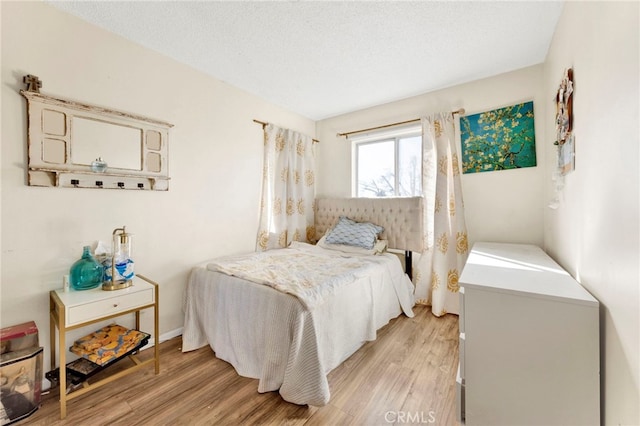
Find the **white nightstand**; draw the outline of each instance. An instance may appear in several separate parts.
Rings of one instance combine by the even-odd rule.
[[[141,275],[136,275],[132,286],[126,289],[111,291],[103,291],[100,287],[90,290],[76,291],[72,290],[65,292],[61,289],[50,291],[50,331],[51,365],[52,370],[56,368],[56,328],[58,328],[59,365],[60,369],[59,379],[60,395],[60,415],[63,420],[66,416],[66,402],[98,387],[134,372],[151,363],[155,363],[155,373],[159,374],[159,337],[158,284]],[[83,387],[68,394],[66,392],[66,355],[67,349],[65,339],[65,332],[97,322],[135,312],[136,329],[140,330],[140,311],[149,308],[154,308],[154,357],[147,360],[141,361],[135,355],[130,355],[133,365],[110,376],[101,380],[93,382],[84,382]]]

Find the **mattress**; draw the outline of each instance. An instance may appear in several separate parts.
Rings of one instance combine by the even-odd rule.
[[[323,292],[322,299],[310,304],[290,292],[283,292],[272,286],[259,283],[213,270],[205,265],[194,268],[191,272],[186,290],[185,305],[185,319],[182,350],[186,352],[209,345],[217,357],[231,364],[239,375],[258,379],[258,392],[278,391],[284,400],[301,405],[322,406],[328,403],[331,395],[326,375],[351,355],[366,342],[376,339],[377,330],[402,313],[412,318],[414,301],[413,286],[403,271],[398,257],[388,253],[366,256],[367,268]],[[331,252],[314,245],[313,250]],[[336,253],[324,253],[330,257]],[[356,257],[365,255],[347,255]]]

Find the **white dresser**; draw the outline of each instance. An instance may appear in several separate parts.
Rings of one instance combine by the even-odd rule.
[[[585,289],[538,247],[531,245],[492,243],[475,243],[460,278],[460,361],[457,382],[459,420],[467,425],[600,425],[599,304]]]

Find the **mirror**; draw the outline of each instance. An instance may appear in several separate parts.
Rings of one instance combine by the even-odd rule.
[[[142,170],[142,129],[135,128],[79,117],[74,117],[71,124],[71,138],[73,142],[71,155],[73,164],[90,165],[93,161],[100,157],[108,164],[108,168],[135,170]]]
[[[142,116],[47,96],[37,92],[20,90],[28,103],[28,185],[45,186],[94,188],[168,190],[168,134],[171,124]],[[104,172],[92,168],[92,163],[99,158],[106,162],[107,166]]]

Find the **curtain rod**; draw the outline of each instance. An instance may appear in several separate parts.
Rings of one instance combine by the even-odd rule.
[[[415,119],[399,122],[384,125],[353,131],[341,133],[336,134],[339,136],[348,136],[352,134],[365,132],[368,131],[375,130],[406,124],[420,121],[422,119],[418,118]],[[462,108],[457,110],[452,111],[452,114],[459,114],[461,115],[465,113],[465,110]]]
[[[263,129],[268,123],[255,119],[253,119],[253,123],[254,122],[258,124],[262,125]],[[319,140],[315,139],[312,139],[312,142],[315,143],[319,143]]]

